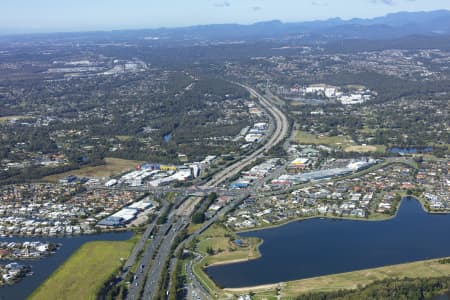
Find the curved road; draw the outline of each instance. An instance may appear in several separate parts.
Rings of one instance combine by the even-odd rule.
[[[147,249],[146,248],[138,264],[142,267],[140,274],[131,285],[127,299],[152,299],[155,295],[156,289],[162,275],[163,264],[167,259],[176,234],[189,223],[189,219],[179,218],[172,214],[167,223],[162,225],[156,237]],[[279,143],[287,136],[289,128],[289,124],[285,115],[274,105],[267,99],[250,87],[238,83],[234,83],[248,90],[250,94],[257,98],[260,104],[272,117],[275,124],[275,129],[270,137],[264,145],[248,156],[236,162],[213,176],[205,185],[203,189],[210,187],[215,187],[226,180],[234,176],[240,172],[246,167],[251,164],[258,158],[264,155],[264,152],[270,149]],[[241,195],[226,207],[221,210],[221,214],[223,214],[247,196]],[[198,234],[218,218],[218,214],[204,226],[191,236]],[[174,224],[173,228],[167,233],[169,224]],[[129,262],[137,261],[136,257]]]
[[[289,129],[289,123],[284,113],[268,100],[252,88],[242,84],[234,83],[248,90],[250,94],[258,99],[260,104],[271,114],[275,122],[275,130],[267,143],[247,157],[235,163],[214,175],[206,184],[206,186],[216,186],[222,182],[236,175],[243,169],[254,162],[255,160],[263,155],[265,151],[269,150],[280,142],[287,136]]]

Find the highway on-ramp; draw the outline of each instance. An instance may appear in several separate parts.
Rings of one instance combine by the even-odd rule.
[[[169,216],[167,223],[160,226],[159,231],[152,243],[144,251],[139,263],[140,272],[132,283],[126,299],[153,299],[156,295],[161,278],[168,274],[162,274],[163,266],[169,257],[176,234],[188,225],[189,221],[189,216],[183,216],[172,212]],[[206,190],[211,187],[215,188],[236,175],[248,166],[252,164],[259,158],[264,156],[265,152],[282,142],[287,135],[289,130],[289,123],[284,113],[266,98],[250,87],[242,84],[236,83],[238,85],[246,89],[270,115],[274,125],[273,131],[261,146],[252,153],[215,174],[201,189]],[[243,190],[241,195],[237,195],[234,200],[224,207],[212,218],[203,224],[203,226],[189,237],[187,241],[198,235],[205,230],[221,216],[225,214],[250,194]],[[130,261],[136,261],[136,258]]]

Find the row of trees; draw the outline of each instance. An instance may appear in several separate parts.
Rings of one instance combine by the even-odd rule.
[[[209,207],[217,198],[217,194],[214,192],[210,194],[209,194],[205,201],[202,203],[200,203],[200,205],[196,212],[193,214],[192,218],[192,222],[195,224],[200,224],[204,222],[206,218],[205,215],[205,213]]]
[[[428,299],[434,296],[444,293],[450,289],[450,276],[442,276],[444,277],[432,278],[409,278],[397,279],[395,278],[376,281],[364,287],[359,286],[357,290],[343,290],[332,292],[327,292],[313,293],[300,296],[295,299],[300,300],[358,300],[362,299],[383,300],[419,300]]]

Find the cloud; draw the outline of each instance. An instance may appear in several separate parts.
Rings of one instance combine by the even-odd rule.
[[[214,6],[220,8],[224,8],[232,6],[230,5],[232,4],[228,1],[227,0],[223,1],[214,3]]]
[[[394,0],[370,0],[371,3],[376,4],[394,5]]]
[[[262,10],[262,7],[260,6],[252,6],[251,9],[256,12]]]
[[[391,6],[397,4],[399,2],[414,2],[417,0],[397,0],[399,1],[391,0],[370,0],[370,2],[374,4],[378,4],[391,5]]]
[[[311,5],[316,6],[320,6],[324,7],[329,5],[328,4],[327,2],[317,1],[315,0],[311,2]]]

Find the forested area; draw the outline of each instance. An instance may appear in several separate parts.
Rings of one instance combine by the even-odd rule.
[[[28,80],[17,76],[13,80],[0,82],[0,91],[3,104],[1,108],[0,116],[5,118],[4,122],[0,121],[0,158],[5,164],[17,162],[22,168],[7,168],[0,174],[3,180],[13,180],[34,179],[40,176],[75,169],[85,165],[100,164],[105,157],[112,157],[162,163],[179,163],[178,154],[182,153],[195,160],[202,160],[207,155],[218,155],[226,151],[234,151],[240,145],[231,141],[249,122],[248,118],[239,113],[243,102],[248,95],[244,89],[214,76],[194,75],[186,71],[164,68],[153,68],[145,71],[109,76],[97,76],[89,78],[75,77],[62,80],[46,80],[36,73],[32,79]],[[53,167],[42,167],[39,162],[59,157],[61,166]],[[229,143],[223,144],[222,139],[230,139]],[[167,140],[163,139],[168,133],[172,137]],[[98,66],[112,63],[107,60]],[[26,67],[20,70],[27,75]]]

